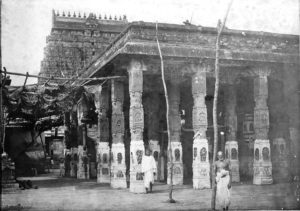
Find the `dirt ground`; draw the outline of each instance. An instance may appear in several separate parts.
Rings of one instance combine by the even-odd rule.
[[[149,194],[138,194],[130,193],[128,189],[112,189],[109,185],[97,184],[95,180],[79,180],[68,178],[62,178],[52,175],[43,175],[36,177],[22,179],[31,179],[34,185],[39,185],[38,189],[21,190],[2,193],[2,210],[208,210],[210,207],[211,189],[199,190],[194,190],[191,185],[175,186],[173,196],[177,203],[171,204],[167,202],[168,196],[168,185],[160,183],[155,184],[153,193]],[[231,195],[232,194],[230,210],[260,209],[270,210],[293,209],[300,209],[294,196],[294,184],[285,183],[261,186],[257,186],[249,184],[240,184],[233,184]]]

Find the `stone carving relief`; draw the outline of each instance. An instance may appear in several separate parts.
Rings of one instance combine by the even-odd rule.
[[[208,169],[202,168],[200,170],[200,175],[203,176],[207,176],[208,175],[207,170]]]
[[[124,134],[124,117],[123,112],[119,114],[112,114],[112,133],[115,134]]]
[[[175,167],[174,170],[174,174],[181,174],[181,169],[179,167]]]
[[[122,171],[120,169],[117,173],[117,177],[119,178],[123,178],[124,176]]]
[[[263,160],[266,161],[268,161],[270,156],[269,155],[269,148],[265,147],[264,147],[262,151]]]
[[[109,172],[108,168],[102,168],[102,174],[104,175],[108,175],[109,173]]]
[[[141,164],[142,160],[143,152],[142,150],[138,150],[136,151],[137,163],[140,164]]]
[[[238,153],[236,148],[232,148],[231,151],[231,159],[233,160],[237,160],[238,156]]]
[[[175,149],[175,161],[180,161],[180,150],[179,149]]]
[[[103,156],[103,162],[104,164],[108,163],[108,158],[107,153],[104,153]]]
[[[137,172],[136,175],[136,180],[143,180],[143,173],[141,172]]]
[[[204,147],[203,147],[200,152],[201,162],[206,162],[207,152],[206,148]]]
[[[122,162],[122,158],[123,160],[122,155],[122,153],[118,153],[117,156],[118,164],[121,164]]]

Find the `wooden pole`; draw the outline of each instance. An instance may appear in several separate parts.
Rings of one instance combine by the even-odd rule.
[[[171,143],[170,124],[169,115],[170,111],[169,106],[169,102],[168,93],[166,85],[164,70],[164,64],[160,46],[158,38],[158,24],[156,21],[156,39],[159,53],[161,64],[161,73],[164,90],[166,103],[166,115],[167,123],[168,141],[168,155],[170,163],[170,176],[169,195],[169,202],[171,203],[175,203],[175,201],[172,196],[173,190],[173,163],[172,152]]]
[[[2,80],[2,72],[0,71],[0,143],[1,141],[2,152],[0,153],[4,153],[4,124],[3,117],[4,117],[3,112],[3,108],[2,106],[3,104],[2,99],[3,101],[2,94],[2,85],[3,87]],[[0,41],[0,70],[2,69],[2,47],[1,38]],[[2,0],[0,0],[0,20],[1,20],[2,10]],[[0,22],[0,39],[2,34],[1,25],[1,21]]]
[[[214,92],[213,109],[213,118],[214,138],[213,158],[212,169],[212,190],[211,209],[215,211],[216,199],[216,191],[215,172],[216,174],[215,164],[217,151],[218,141],[218,132],[217,113],[217,109],[219,86],[219,62],[220,44],[220,40],[221,34],[225,26],[229,11],[233,2],[233,0],[231,0],[229,4],[222,24],[219,19],[217,28],[216,49],[215,70],[215,88]]]

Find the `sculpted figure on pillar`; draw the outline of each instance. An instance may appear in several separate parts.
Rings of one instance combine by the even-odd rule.
[[[268,137],[269,129],[269,110],[267,105],[268,91],[268,77],[271,71],[268,67],[258,67],[254,71],[255,75],[254,82],[254,97],[255,101],[254,116],[254,127],[255,135],[254,150],[254,154],[253,173],[254,171],[253,179],[253,183],[259,185],[265,184],[269,184],[273,183],[272,172],[272,165],[270,157],[270,142]]]
[[[144,127],[144,112],[142,103],[143,83],[143,70],[145,69],[145,65],[142,61],[132,59],[128,67],[129,83],[130,105],[130,115],[129,119],[130,123],[131,141],[130,146],[130,153],[131,157],[130,161],[130,192],[141,193],[145,192],[145,191],[141,169],[141,159],[144,153],[143,133]]]
[[[193,154],[193,185],[194,189],[199,189],[210,188],[210,167],[208,153],[208,141],[206,136],[207,124],[207,108],[205,103],[206,89],[206,74],[208,66],[193,65],[195,74],[192,77],[192,93],[194,101],[193,112],[193,127],[194,131]]]

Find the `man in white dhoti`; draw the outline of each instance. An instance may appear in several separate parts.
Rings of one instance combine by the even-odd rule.
[[[157,170],[156,163],[154,158],[151,154],[149,149],[146,149],[145,151],[145,155],[143,156],[141,165],[142,171],[144,174],[144,184],[146,189],[146,193],[151,192],[152,192],[152,186],[154,182],[154,174],[156,174]]]
[[[216,198],[219,205],[223,210],[228,210],[230,203],[231,180],[231,174],[230,165],[229,161],[225,160],[224,159],[223,154],[220,150],[217,155],[218,160],[215,162],[216,174],[216,181],[217,185]]]

